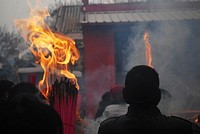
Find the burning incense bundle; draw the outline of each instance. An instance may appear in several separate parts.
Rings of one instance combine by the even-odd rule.
[[[74,64],[79,58],[79,52],[76,47],[74,40],[60,33],[52,32],[43,19],[49,15],[47,8],[42,9],[38,7],[34,8],[30,7],[31,11],[30,16],[25,19],[15,20],[15,24],[17,29],[27,42],[31,44],[29,48],[35,57],[36,63],[40,64],[44,71],[42,80],[40,80],[38,86],[42,94],[51,101],[51,103],[55,109],[60,115],[64,124],[64,134],[73,134],[76,106],[77,97],[77,93],[79,86],[75,75],[71,73],[69,68],[69,64]],[[59,83],[57,78],[63,78]]]
[[[51,92],[49,94],[49,99],[50,103],[59,114],[63,122],[64,134],[74,134],[74,127],[76,111],[76,107],[78,91],[74,84],[68,79],[66,78],[62,78],[60,82],[57,79],[55,82],[52,86]]]

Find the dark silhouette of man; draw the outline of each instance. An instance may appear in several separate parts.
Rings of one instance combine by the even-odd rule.
[[[14,87],[14,83],[12,81],[4,79],[3,79],[1,80],[0,81],[0,100],[3,99],[3,100],[7,100],[10,90],[12,87],[13,85]]]
[[[28,93],[23,93],[25,94],[19,93],[21,94],[18,94],[10,100],[5,101],[0,103],[0,133],[5,134],[63,134],[63,124],[61,119],[58,113],[50,106],[46,104],[41,102],[35,95]]]
[[[200,134],[200,128],[195,124],[184,119],[177,117],[171,116],[167,116],[161,113],[157,106],[161,98],[161,91],[159,87],[159,76],[155,69],[152,68],[145,65],[139,65],[132,68],[127,74],[125,80],[125,87],[123,91],[123,96],[125,100],[129,105],[127,114],[105,120],[101,123],[99,129],[98,134]]]

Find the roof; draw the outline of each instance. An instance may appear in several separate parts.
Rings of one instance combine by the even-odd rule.
[[[112,4],[80,5],[70,5],[62,6],[58,9],[58,13],[56,25],[56,31],[63,33],[68,35],[74,39],[82,39],[82,24],[97,24],[102,23],[100,24],[117,23],[125,23],[142,22],[157,21],[180,20],[193,20],[200,19],[200,1],[186,2],[176,2],[172,4],[163,0],[164,1],[158,2],[136,2],[121,4]]]
[[[127,22],[140,22],[159,21],[178,20],[183,20],[200,19],[200,10],[193,10],[189,9],[191,10],[167,10],[161,11],[163,10],[151,11],[124,11],[106,12],[89,12],[85,14],[85,20],[81,22],[83,23],[108,23]]]
[[[77,33],[81,32],[80,16],[81,10],[80,12],[81,8],[81,5],[74,5],[70,6],[63,6],[59,8],[57,21],[56,26],[57,31],[60,32],[67,34],[68,33]]]

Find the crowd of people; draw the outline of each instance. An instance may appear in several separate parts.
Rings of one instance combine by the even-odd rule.
[[[108,91],[103,94],[98,106],[94,121],[88,125],[85,121],[78,121],[85,125],[85,130],[81,131],[75,131],[75,133],[79,132],[87,134],[142,134],[152,133],[157,134],[200,134],[200,127],[198,124],[176,116],[169,116],[162,112],[158,107],[158,106],[163,97],[169,99],[172,97],[167,90],[160,88],[159,74],[157,72],[154,68],[144,65],[139,65],[132,68],[127,74],[125,80],[125,85],[115,85]],[[46,99],[35,85],[27,82],[23,82],[16,84],[8,80],[0,80],[0,116],[1,132],[11,133],[30,134],[42,133],[53,134],[62,134],[63,132],[62,120],[56,111],[48,104]],[[167,104],[161,104],[166,107],[162,108],[166,111],[168,110]],[[76,125],[74,129],[80,129]]]
[[[36,86],[31,83],[27,82],[23,82],[16,84],[15,85],[12,81],[6,80],[1,80],[0,83],[1,98],[0,99],[0,132],[4,133],[5,134],[14,134],[12,133],[21,134],[41,134],[39,133],[48,134],[63,134],[63,126],[62,121],[60,117],[56,111],[51,106],[46,103],[45,99],[41,94],[39,90]]]

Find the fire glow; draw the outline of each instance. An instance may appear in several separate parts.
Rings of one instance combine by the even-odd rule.
[[[76,47],[75,44],[74,40],[60,33],[52,32],[48,25],[46,24],[44,20],[49,14],[47,7],[42,9],[38,7],[32,8],[31,7],[29,3],[30,9],[30,14],[28,18],[24,19],[15,20],[15,25],[20,34],[21,34],[28,43],[30,43],[30,47],[29,47],[31,51],[35,57],[36,61],[36,63],[40,64],[42,68],[44,71],[42,80],[39,81],[38,87],[42,93],[46,96],[48,96],[49,92],[50,89],[51,91],[50,85],[54,82],[56,78],[63,77],[69,78],[75,85],[76,83],[76,88],[79,89],[79,84],[78,86],[77,80],[74,74],[71,73],[69,69],[69,62],[73,65],[79,58],[79,52]]]
[[[149,41],[149,33],[147,32],[144,33],[144,38],[143,38],[145,43],[146,53],[146,64],[151,67],[153,68],[152,63],[152,58],[151,45]]]

